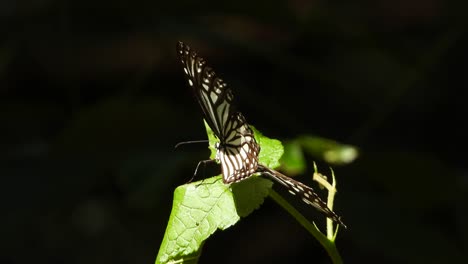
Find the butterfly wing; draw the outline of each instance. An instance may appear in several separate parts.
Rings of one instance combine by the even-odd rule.
[[[177,52],[182,63],[189,85],[191,86],[204,114],[206,121],[220,141],[217,147],[217,159],[221,164],[223,175],[223,181],[226,183],[236,182],[250,176],[256,171],[258,163],[258,155],[260,148],[254,138],[253,133],[241,113],[236,112],[232,104],[233,99],[233,95],[231,90],[223,80],[217,76],[215,72],[206,63],[206,61],[187,45],[179,41],[177,48]]]
[[[299,197],[305,203],[314,207],[331,219],[335,222],[338,223],[346,228],[346,226],[337,214],[328,208],[327,203],[323,202],[316,192],[310,187],[304,184],[282,174],[276,171],[266,167],[260,164],[258,171],[267,176],[286,187],[291,194]]]
[[[185,74],[189,84],[193,90],[197,100],[201,107],[206,121],[217,137],[223,142],[226,136],[225,132],[225,128],[233,113],[235,112],[232,105],[233,96],[231,90],[221,78],[217,77],[215,72],[211,68],[207,66],[206,61],[187,45],[180,41],[177,46],[177,52],[182,63]]]
[[[258,165],[258,156],[260,149],[260,147],[255,140],[253,132],[248,125],[241,113],[238,112],[232,115],[224,130],[226,137],[224,144],[220,144],[217,155],[218,160],[221,162],[223,175],[223,181],[226,183],[238,182],[256,172]]]

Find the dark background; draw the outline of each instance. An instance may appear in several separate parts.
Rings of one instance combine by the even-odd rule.
[[[350,228],[341,231],[336,244],[346,263],[455,263],[467,258],[467,194],[468,172],[466,163],[467,65],[467,3],[441,0],[377,1],[237,1],[224,3],[217,1],[107,1],[5,0],[0,3],[1,34],[0,55],[0,166],[2,215],[0,219],[0,263],[151,263],[155,260],[171,209],[173,189],[190,178],[198,161],[209,156],[204,144],[186,146],[174,151],[177,142],[205,138],[201,112],[187,85],[175,52],[175,43],[181,39],[200,52],[233,89],[239,107],[250,122],[266,135],[283,140],[306,134],[325,137],[358,147],[361,155],[348,166],[333,165],[339,182],[335,208]],[[235,226],[210,238],[205,245],[200,263],[330,263],[326,253],[308,233],[274,202],[266,200],[264,206]],[[309,219],[323,219],[317,213],[290,199]],[[307,162],[318,161],[322,171],[329,166],[318,157],[308,156]]]

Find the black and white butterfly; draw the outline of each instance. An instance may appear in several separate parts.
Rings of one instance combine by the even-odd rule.
[[[258,163],[258,156],[261,148],[254,138],[254,134],[247,122],[241,113],[237,111],[232,103],[233,99],[233,95],[231,90],[227,85],[200,56],[186,44],[179,42],[177,45],[177,52],[180,59],[189,84],[193,90],[196,98],[202,109],[206,121],[219,141],[215,146],[217,150],[216,161],[220,163],[222,170],[223,182],[227,184],[240,181],[248,177],[257,172],[267,176],[286,187],[291,194],[299,196],[305,203],[313,206],[337,223],[345,226],[338,216],[328,208],[325,202],[323,202],[313,189],[278,172]]]

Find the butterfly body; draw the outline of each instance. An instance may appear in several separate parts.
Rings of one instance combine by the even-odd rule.
[[[331,210],[327,206],[314,191],[313,189],[307,186],[263,165],[259,164],[258,157],[260,150],[260,146],[255,140],[253,131],[249,126],[243,115],[234,109],[232,91],[223,80],[216,75],[216,74],[197,53],[188,46],[180,41],[177,46],[177,52],[182,63],[189,85],[193,90],[196,98],[202,109],[206,121],[219,141],[215,146],[217,150],[216,157],[216,161],[221,164],[223,178],[223,182],[227,184],[237,182],[249,177],[254,173],[258,172],[271,178],[286,187],[291,194],[299,196],[305,203],[313,206],[337,223],[345,226],[338,216]]]

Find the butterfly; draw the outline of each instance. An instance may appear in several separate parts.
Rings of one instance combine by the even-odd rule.
[[[176,50],[183,67],[184,72],[189,85],[192,89],[199,104],[202,110],[206,121],[219,141],[214,145],[217,151],[215,161],[221,164],[223,183],[228,184],[240,181],[258,172],[272,179],[286,187],[291,194],[299,196],[305,203],[313,206],[337,223],[345,226],[338,215],[328,208],[325,202],[324,203],[312,188],[263,165],[258,162],[258,157],[260,150],[260,145],[256,142],[253,131],[249,126],[244,116],[237,110],[233,104],[233,95],[232,91],[222,79],[216,74],[212,68],[207,65],[206,61],[187,45],[182,42],[178,42]]]

